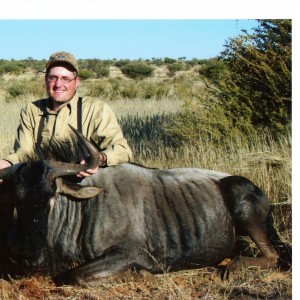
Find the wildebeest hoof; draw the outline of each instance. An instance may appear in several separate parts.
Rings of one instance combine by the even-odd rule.
[[[233,260],[231,260],[227,266],[227,270],[231,272],[235,272],[239,271],[245,267],[243,260],[244,259],[240,256],[235,257]]]
[[[72,277],[69,272],[65,272],[55,276],[52,278],[53,282],[58,286],[67,285],[81,285]]]
[[[237,256],[228,263],[225,268],[223,273],[222,274],[222,279],[225,280],[229,280],[229,276],[230,277],[235,273],[239,272],[240,270],[244,268],[244,264],[243,259],[241,256]]]

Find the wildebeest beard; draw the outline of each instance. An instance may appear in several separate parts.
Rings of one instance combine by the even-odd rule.
[[[25,236],[24,245],[28,245],[29,249],[23,248],[23,262],[30,267],[30,271],[45,274],[56,274],[67,270],[80,264],[84,261],[75,245],[78,227],[74,221],[72,223],[72,227],[70,224],[70,216],[74,217],[72,214],[68,215],[68,211],[81,211],[80,206],[84,205],[84,202],[76,201],[69,201],[67,197],[63,195],[56,195],[53,203],[50,202],[43,210],[39,209],[35,214],[36,218],[29,223],[27,223],[27,231],[31,232],[29,240],[26,240],[27,235]],[[74,214],[77,218],[76,221],[80,223],[80,214]],[[56,206],[52,210],[52,206]],[[64,241],[60,243],[56,241]],[[67,235],[70,237],[66,239]]]
[[[84,160],[89,161],[90,154],[83,144],[79,142],[76,136],[72,136],[68,139],[63,141],[55,139],[51,141],[50,145],[36,147],[34,155],[28,156],[28,159],[34,166],[35,173],[26,174],[27,182],[26,186],[21,185],[16,187],[19,199],[21,194],[25,196],[21,205],[28,204],[23,207],[18,207],[20,215],[29,217],[24,219],[20,218],[18,225],[18,231],[22,234],[18,237],[20,245],[30,245],[29,249],[23,248],[22,258],[25,258],[24,263],[32,268],[32,271],[42,273],[50,273],[54,274],[79,264],[76,259],[72,260],[72,252],[69,247],[68,255],[69,259],[66,259],[63,249],[53,249],[50,244],[55,244],[54,240],[61,238],[55,234],[57,232],[55,223],[62,223],[64,227],[68,230],[67,221],[67,217],[52,209],[54,205],[58,205],[58,211],[67,211],[66,206],[76,206],[84,205],[78,198],[73,204],[68,202],[67,197],[63,195],[55,194],[55,185],[51,184],[47,181],[47,161],[58,161],[77,164]],[[82,179],[72,175],[70,176],[65,176],[63,180],[70,183],[79,183]],[[30,238],[35,240],[26,240],[28,235],[21,232],[30,232]],[[53,252],[60,253],[62,257],[54,257]],[[64,234],[63,229],[60,234]],[[35,199],[34,203],[31,199]],[[32,218],[33,214],[36,217]]]

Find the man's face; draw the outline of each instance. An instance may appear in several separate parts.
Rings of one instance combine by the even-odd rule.
[[[76,90],[80,83],[80,77],[75,78],[74,73],[66,67],[60,66],[55,66],[51,68],[46,76],[46,84],[48,96],[54,100],[54,105],[60,105],[70,100],[74,95]]]

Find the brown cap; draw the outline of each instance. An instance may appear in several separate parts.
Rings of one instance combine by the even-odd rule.
[[[50,56],[49,60],[46,66],[46,70],[48,70],[52,65],[60,63],[66,63],[70,65],[79,73],[79,70],[77,61],[74,56],[70,53],[62,51],[63,52],[58,52],[54,53]]]

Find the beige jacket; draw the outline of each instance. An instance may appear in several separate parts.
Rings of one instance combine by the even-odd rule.
[[[14,149],[6,159],[13,164],[28,160],[36,145],[48,145],[52,137],[58,140],[66,140],[70,135],[71,130],[68,125],[69,124],[77,129],[77,110],[78,94],[76,93],[69,103],[62,108],[57,114],[46,107],[48,99],[43,99],[27,104],[21,111],[20,116],[21,118],[15,142]],[[82,134],[97,144],[99,149],[107,155],[107,166],[115,165],[122,162],[127,162],[132,160],[132,152],[121,130],[114,113],[108,105],[97,98],[83,97],[82,106]],[[42,119],[42,125],[39,124]]]

